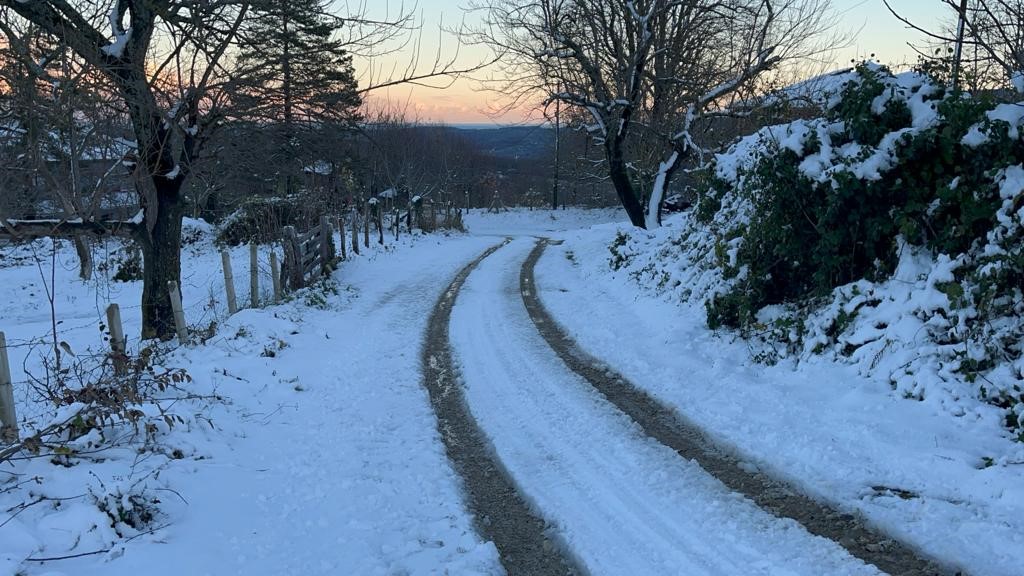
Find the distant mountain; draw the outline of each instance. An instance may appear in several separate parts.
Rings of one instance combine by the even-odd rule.
[[[457,126],[452,128],[458,131],[459,135],[476,144],[481,152],[485,152],[498,157],[507,158],[532,158],[548,156],[553,148],[554,135],[551,129],[543,126],[480,127],[476,126]]]

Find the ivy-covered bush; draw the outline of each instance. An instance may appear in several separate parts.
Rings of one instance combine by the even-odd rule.
[[[826,118],[811,122],[798,142],[787,147],[766,138],[759,158],[729,192],[742,195],[752,206],[752,218],[737,225],[743,241],[731,266],[739,281],[709,304],[709,323],[742,328],[756,321],[756,312],[767,305],[828,295],[834,288],[861,279],[878,280],[892,274],[897,261],[897,238],[944,253],[963,253],[990,231],[1001,200],[995,175],[999,170],[1024,161],[1024,147],[1009,137],[1009,124],[985,117],[995,104],[962,96],[955,97],[918,75],[907,82],[882,67],[865,65],[857,69],[858,82],[849,82]],[[706,211],[719,204],[722,190],[707,190],[697,210]],[[971,130],[982,130],[988,137],[975,147],[964,141]],[[715,187],[733,184],[719,180]],[[914,115],[910,103],[921,109]]]
[[[612,265],[656,286],[688,285],[681,297],[705,302],[709,327],[738,329],[745,336],[770,343],[757,357],[771,362],[785,355],[828,354],[859,365],[865,373],[884,373],[895,390],[909,399],[946,398],[952,407],[964,393],[1004,409],[1008,426],[1019,433],[1024,429],[1024,133],[1024,105],[1002,104],[950,90],[920,73],[897,74],[870,62],[858,67],[833,91],[823,117],[766,128],[738,142],[710,168],[694,210],[684,218],[684,231],[658,254],[681,262],[685,271],[670,270],[652,260],[622,257],[638,250],[622,237],[612,246]]]

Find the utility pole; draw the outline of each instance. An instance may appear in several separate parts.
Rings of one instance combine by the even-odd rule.
[[[553,183],[552,207],[553,211],[558,209],[559,195],[559,182],[560,132],[560,100],[556,99],[555,124],[554,178]]]
[[[952,73],[952,83],[954,92],[958,92],[960,88],[960,78],[962,54],[967,14],[967,4],[968,0],[961,0],[961,4],[959,10],[959,15],[957,33],[957,39],[955,49]]]

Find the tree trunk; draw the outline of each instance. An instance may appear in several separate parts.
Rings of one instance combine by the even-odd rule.
[[[142,301],[142,339],[152,338],[169,339],[175,335],[175,325],[168,287],[168,281],[180,282],[181,231],[184,207],[180,194],[183,178],[168,179],[156,176],[153,180],[156,190],[157,211],[151,231],[146,227],[140,228],[138,238],[143,250],[144,263],[143,277],[144,281]]]
[[[79,275],[81,280],[88,281],[92,278],[93,264],[91,252],[87,239],[82,235],[74,235],[73,242],[79,261],[80,268]]]
[[[364,206],[364,219],[363,223],[364,227],[364,246],[368,249],[370,246],[370,242],[369,238],[370,234],[370,223],[371,217],[369,204],[367,202]]]
[[[634,187],[629,177],[628,170],[622,156],[621,150],[608,149],[610,177],[618,197],[630,220],[633,225],[640,228],[646,228],[645,210],[639,199],[637,198]]]
[[[653,183],[646,216],[646,229],[653,229],[661,226],[661,209],[664,202],[666,192],[674,174],[680,163],[680,152],[677,148],[668,158],[660,164],[655,182]]]

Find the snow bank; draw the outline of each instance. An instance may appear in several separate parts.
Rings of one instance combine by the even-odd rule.
[[[952,265],[915,253],[904,256],[900,278],[914,278],[913,283],[888,290],[894,299],[879,305],[879,315],[893,314],[892,330],[906,333],[906,348],[897,353],[892,345],[879,357],[875,371],[862,371],[874,357],[852,359],[832,354],[806,354],[783,358],[769,366],[761,360],[772,344],[739,338],[733,331],[708,331],[703,299],[699,297],[721,287],[721,275],[701,265],[699,243],[684,233],[690,216],[669,218],[662,228],[648,233],[623,225],[607,225],[558,235],[565,243],[550,247],[536,268],[537,286],[545,306],[580,346],[701,427],[717,442],[733,450],[752,470],[763,469],[842,509],[863,516],[871,523],[966,573],[1013,576],[1024,562],[1024,465],[1024,445],[1009,438],[999,409],[970,396],[935,393],[934,401],[907,401],[887,383],[888,372],[927,338],[918,321],[907,315],[902,298],[915,293],[921,306],[945,305],[944,299],[924,289],[941,281]],[[870,321],[843,332],[851,341],[872,339]],[[626,257],[617,271],[608,269],[614,251]],[[789,311],[763,310],[765,318]],[[938,384],[921,377],[920,381],[937,388]]]

